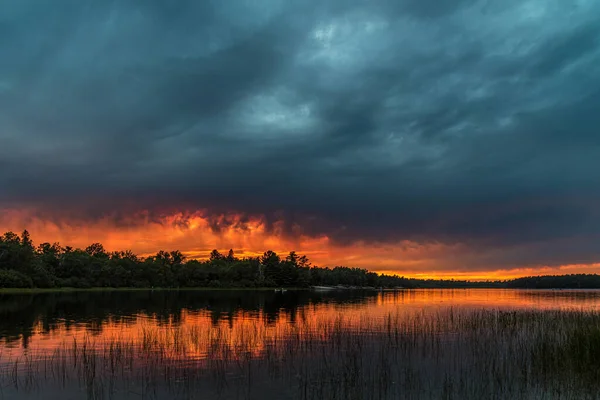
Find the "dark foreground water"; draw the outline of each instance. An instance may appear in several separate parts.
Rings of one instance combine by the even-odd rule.
[[[0,399],[441,399],[600,399],[600,291],[459,290],[411,290],[396,292],[340,292],[162,291],[100,292],[24,295],[0,295]]]

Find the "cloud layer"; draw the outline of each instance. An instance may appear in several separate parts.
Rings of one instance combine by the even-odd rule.
[[[164,221],[164,215],[201,212],[213,232],[231,225],[217,216],[233,214],[236,221],[260,218],[266,230],[282,237],[325,237],[333,247],[350,249],[354,246],[396,246],[400,243],[470,249],[465,253],[435,260],[436,269],[472,269],[594,263],[600,260],[600,3],[592,0],[507,1],[446,0],[433,3],[409,0],[345,1],[282,0],[209,2],[111,1],[58,0],[48,4],[30,0],[9,0],[2,8],[0,27],[0,209],[32,210],[37,219],[100,221],[110,216],[115,227],[132,225],[131,216],[143,211],[151,221]],[[0,225],[16,225],[7,210]]]

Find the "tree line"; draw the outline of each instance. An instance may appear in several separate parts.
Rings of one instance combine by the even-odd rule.
[[[213,249],[208,260],[187,259],[180,251],[160,251],[153,256],[142,258],[130,251],[106,251],[102,244],[94,243],[84,249],[76,249],[56,243],[45,243],[35,246],[28,232],[24,231],[20,236],[10,231],[0,237],[0,288],[44,288],[67,287],[81,288],[102,287],[174,288],[193,287],[285,287],[333,286],[338,285],[364,287],[404,287],[408,281],[405,277],[375,274],[364,269],[343,267],[321,268],[312,265],[308,258],[292,252],[283,257],[270,250],[259,257],[248,257],[238,258],[232,249],[225,255]]]
[[[0,236],[0,288],[57,288],[62,287],[85,288],[99,287],[172,288],[201,287],[291,287],[330,286],[387,288],[502,287],[548,288],[552,287],[571,288],[600,288],[600,277],[596,275],[571,275],[560,277],[537,277],[523,278],[510,281],[478,282],[447,280],[430,280],[410,279],[402,276],[379,274],[364,269],[339,266],[334,268],[322,268],[312,265],[308,258],[293,251],[283,257],[270,250],[259,257],[237,257],[232,249],[225,255],[216,250],[212,251],[208,260],[187,259],[180,251],[161,251],[150,257],[139,257],[131,251],[106,251],[102,244],[94,243],[84,249],[76,249],[56,243],[42,243],[36,247],[28,232],[24,231],[20,236],[10,231]]]

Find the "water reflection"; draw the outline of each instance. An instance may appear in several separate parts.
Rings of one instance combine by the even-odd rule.
[[[365,316],[383,318],[386,314],[414,310],[437,310],[451,307],[461,309],[491,308],[500,309],[578,309],[596,310],[600,308],[600,290],[534,290],[434,289],[429,290],[409,290],[394,292],[356,291],[318,292],[306,291],[287,291],[283,293],[267,291],[146,291],[78,292],[36,294],[0,295],[0,346],[29,348],[33,342],[41,346],[51,346],[49,339],[83,335],[102,336],[103,332],[114,332],[139,328],[140,324],[162,327],[171,327],[183,324],[210,324],[215,327],[223,325],[232,329],[244,319],[269,326],[280,324],[295,324],[299,319],[334,318],[341,312],[348,318],[358,320]]]
[[[85,292],[0,296],[0,399],[56,398],[123,399],[135,398],[180,399],[202,398],[239,399],[278,398],[311,399],[338,398],[375,399],[423,398],[428,399],[451,398],[480,399],[548,398],[553,393],[565,393],[564,399],[593,398],[600,388],[600,291],[410,290],[394,292],[342,292],[163,291]]]
[[[331,293],[316,293],[308,291],[288,291],[284,293],[265,291],[118,291],[114,292],[78,292],[35,294],[0,295],[0,339],[7,343],[21,341],[24,348],[28,347],[30,340],[36,336],[50,334],[58,330],[69,333],[76,329],[84,329],[92,335],[97,335],[109,324],[118,324],[129,325],[135,321],[146,320],[158,326],[171,326],[180,324],[187,320],[184,316],[203,314],[215,327],[225,320],[231,327],[239,316],[255,319],[259,316],[262,323],[269,325],[275,324],[282,318],[291,323],[295,322],[299,311],[309,307],[328,307],[334,305],[340,305],[360,307],[374,301],[379,295],[375,292],[360,292],[346,291]]]

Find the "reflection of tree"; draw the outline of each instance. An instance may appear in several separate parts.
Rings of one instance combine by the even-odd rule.
[[[569,304],[578,305],[582,306],[589,302],[596,303],[600,297],[600,292],[596,290],[580,290],[576,289],[556,290],[541,290],[534,289],[530,290],[519,290],[515,291],[516,295],[519,297],[531,300],[542,301],[552,301],[559,302],[564,305]]]
[[[19,340],[23,340],[23,346],[27,348],[28,339],[32,336],[34,328],[40,316],[39,310],[45,305],[33,296],[0,296],[0,338],[4,339],[8,342],[13,342]],[[48,325],[43,324],[44,328]]]
[[[262,313],[265,323],[275,324],[283,314],[292,322],[296,321],[299,311],[309,305],[345,303],[365,303],[377,296],[376,292],[357,292],[317,293],[309,291],[288,291],[283,293],[267,291],[147,291],[83,292],[0,295],[0,338],[10,342],[21,340],[25,347],[38,324],[42,334],[52,332],[60,328],[69,330],[76,325],[84,325],[90,334],[98,335],[109,321],[123,323],[140,315],[152,318],[158,325],[181,324],[183,312],[208,312],[213,324],[217,325],[222,320],[228,321],[230,326],[241,313],[258,315]]]

